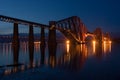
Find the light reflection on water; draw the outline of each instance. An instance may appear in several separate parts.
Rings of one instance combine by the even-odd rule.
[[[26,42],[21,42],[20,45],[18,56],[14,54],[11,43],[1,43],[0,46],[0,66],[3,68],[7,66],[7,67],[4,72],[6,74],[10,74],[19,71],[23,71],[27,69],[32,68],[39,67],[43,65],[52,68],[57,67],[61,69],[70,70],[76,70],[76,71],[81,69],[85,62],[87,58],[91,57],[95,57],[97,56],[98,58],[104,56],[105,56],[111,52],[111,43],[105,43],[99,44],[94,42],[92,43],[85,44],[73,45],[69,43],[60,43],[55,46],[51,45],[51,46],[46,45],[46,47],[41,47],[39,42],[35,42],[33,52],[32,51],[30,52],[31,49],[28,48],[28,43]],[[14,64],[15,62],[20,65],[16,65]],[[16,56],[18,58],[18,62],[16,58]],[[9,66],[10,65],[12,66]]]

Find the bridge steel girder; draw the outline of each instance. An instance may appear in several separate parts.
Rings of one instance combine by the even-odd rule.
[[[30,26],[28,25],[33,25],[35,27],[40,27],[44,26],[45,28],[49,28],[49,26],[47,25],[42,24],[34,22],[29,21],[16,18],[6,16],[2,15],[0,15],[0,21],[2,21],[12,23],[16,23],[17,22],[19,24],[26,25]]]
[[[70,31],[71,29],[70,23],[71,25],[70,20],[68,20],[68,26]]]
[[[78,37],[76,28],[76,24],[75,24],[73,19],[72,19],[73,31],[74,35],[77,37]]]
[[[80,38],[82,42],[85,42],[85,37],[87,36],[85,36],[87,32],[87,30],[84,24],[82,23],[80,23]]]
[[[67,30],[68,29],[67,24],[67,22],[64,22],[65,29]]]
[[[56,24],[57,28],[60,29],[61,29],[61,24]]]

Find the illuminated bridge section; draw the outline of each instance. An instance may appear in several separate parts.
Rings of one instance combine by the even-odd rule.
[[[87,33],[87,29],[84,24],[80,19],[80,18],[76,16],[73,16],[62,20],[56,21],[56,29],[58,30],[66,36],[64,37],[66,37],[72,42],[74,42],[77,43],[75,42],[79,43],[83,43],[84,42],[85,34]]]

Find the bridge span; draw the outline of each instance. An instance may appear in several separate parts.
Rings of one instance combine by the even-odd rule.
[[[34,36],[33,27],[36,27],[41,28],[41,36],[40,41],[41,39],[41,45],[44,45],[45,43],[45,31],[43,30],[47,29],[49,30],[48,43],[53,44],[51,43],[56,43],[56,30],[57,30],[63,34],[71,43],[85,43],[85,41],[86,37],[90,36],[94,38],[93,39],[98,41],[99,42],[103,42],[103,40],[110,40],[110,38],[109,33],[105,34],[104,34],[100,28],[96,28],[94,32],[92,32],[92,33],[88,31],[86,26],[85,25],[81,20],[79,17],[75,16],[70,17],[62,20],[56,21],[51,21],[50,20],[49,25],[42,24],[34,22],[29,21],[16,18],[6,16],[2,15],[0,15],[0,21],[9,22],[9,23],[13,23],[13,45],[19,45],[19,34],[18,25],[20,24],[25,25],[29,27],[29,45],[32,46],[34,45]]]

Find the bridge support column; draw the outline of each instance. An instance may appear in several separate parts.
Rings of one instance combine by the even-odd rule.
[[[40,45],[41,55],[41,64],[44,64],[45,50],[45,34],[44,27],[42,27],[41,30],[41,36],[40,41],[41,41]]]
[[[13,43],[12,41],[13,46],[19,46],[19,39],[18,28],[18,24],[16,23],[14,23],[13,34]]]
[[[42,27],[41,30],[41,39],[40,37],[41,44],[39,45],[44,46],[45,46],[45,34],[44,27]]]
[[[13,59],[14,65],[20,65],[18,64],[19,60],[19,39],[18,28],[18,24],[16,23],[14,23],[14,24],[13,28],[14,26],[13,31],[13,39],[12,43],[13,51]],[[16,67],[14,67],[15,71],[17,71],[19,69]]]
[[[29,47],[34,47],[34,37],[33,30],[33,26],[31,24],[29,27]]]
[[[34,50],[34,40],[33,27],[31,24],[29,27],[29,57],[30,63],[30,67],[34,67],[31,65],[33,64],[33,60]]]
[[[50,26],[48,39],[48,43],[49,57],[49,64],[53,67],[55,67],[56,61],[56,48],[57,44],[56,40],[56,36],[55,23],[56,22],[52,21],[49,23]]]
[[[96,41],[99,43],[102,43],[102,32],[101,28],[96,28],[96,30],[94,32]]]
[[[56,40],[56,36],[55,23],[54,21],[50,21],[49,24],[50,25],[49,32],[48,40],[48,44],[52,45],[56,45],[57,44]]]

